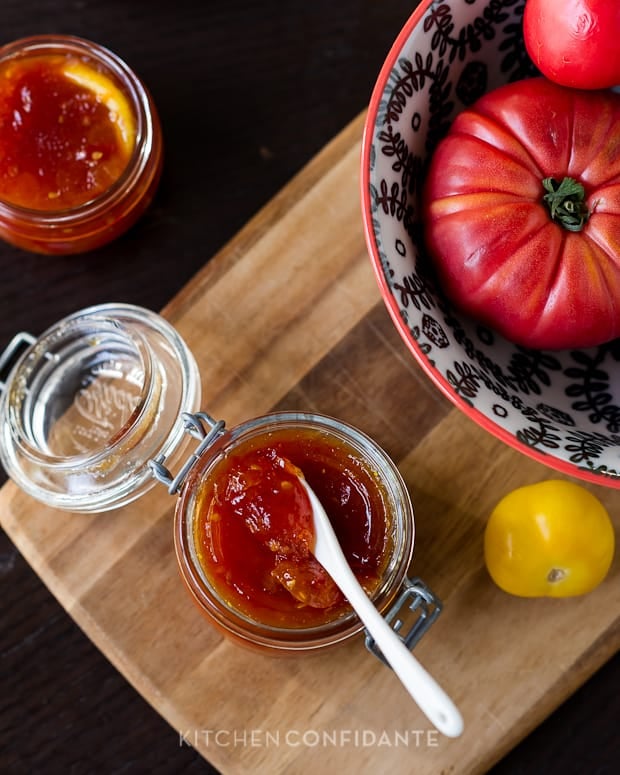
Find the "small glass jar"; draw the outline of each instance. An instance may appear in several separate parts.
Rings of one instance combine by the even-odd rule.
[[[249,441],[268,446],[289,432],[301,433],[309,431],[322,435],[327,446],[336,447],[345,443],[349,460],[361,461],[380,492],[385,511],[389,553],[371,598],[380,612],[385,613],[402,591],[413,550],[414,540],[414,521],[412,504],[406,487],[395,465],[374,441],[358,430],[334,418],[314,413],[282,412],[258,417],[228,430],[218,426],[207,416],[203,414],[204,435],[211,438],[184,479],[175,515],[175,549],[182,576],[194,600],[204,615],[225,634],[243,645],[280,653],[310,653],[335,645],[359,633],[364,627],[351,608],[331,621],[308,627],[268,626],[237,609],[226,600],[205,571],[197,544],[195,523],[201,513],[201,484],[215,475],[219,463]]]
[[[130,227],[141,216],[152,200],[160,178],[163,155],[162,131],[155,106],[145,86],[132,70],[114,53],[95,43],[78,37],[65,35],[38,35],[14,41],[0,48],[0,67],[36,57],[59,56],[88,68],[93,72],[95,93],[106,87],[96,80],[101,76],[124,96],[130,109],[135,140],[131,154],[123,172],[106,190],[81,204],[63,209],[30,209],[0,198],[0,238],[20,248],[37,253],[64,255],[93,250],[116,238]]]
[[[46,505],[74,512],[101,512],[117,508],[136,499],[160,481],[176,499],[174,541],[179,570],[192,597],[207,619],[234,642],[273,654],[310,654],[348,640],[364,629],[353,609],[343,604],[336,617],[311,626],[267,625],[231,604],[212,583],[198,554],[196,522],[200,517],[201,488],[216,476],[218,464],[249,440],[269,442],[290,431],[320,434],[324,449],[345,449],[346,461],[361,464],[380,496],[385,524],[385,551],[371,597],[379,610],[411,649],[440,613],[442,604],[421,581],[407,577],[414,544],[414,513],[408,491],[395,464],[371,438],[344,422],[317,413],[281,412],[255,418],[229,429],[200,410],[200,380],[195,360],[176,330],[157,314],[130,304],[107,304],[85,309],[63,319],[37,338],[19,333],[0,357],[0,460],[10,477],[27,493]],[[365,646],[382,659],[369,635]],[[405,634],[402,616],[414,619]],[[330,463],[338,460],[329,452]],[[192,439],[196,449],[187,449]]]
[[[27,335],[18,335],[6,351],[3,359],[9,362],[23,345],[27,348],[13,365],[0,397],[0,459],[9,476],[28,494],[50,506],[77,512],[98,512],[117,508],[139,497],[155,484],[148,462],[158,454],[181,456],[189,441],[184,429],[183,413],[198,411],[200,400],[200,380],[195,360],[178,333],[162,317],[142,308],[125,304],[107,304],[87,308],[56,323],[37,340]]]

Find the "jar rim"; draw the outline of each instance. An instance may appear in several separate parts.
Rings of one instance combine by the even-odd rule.
[[[199,480],[209,467],[205,459],[205,464],[197,466],[184,484],[175,511],[175,549],[182,578],[199,607],[212,621],[235,639],[250,645],[286,652],[314,651],[347,640],[361,631],[365,627],[352,608],[345,614],[323,624],[295,628],[267,625],[252,618],[228,604],[209,581],[201,567],[192,543],[191,513]],[[329,415],[311,412],[279,411],[253,418],[236,426],[218,438],[212,451],[215,456],[225,454],[250,434],[260,434],[271,428],[296,427],[312,427],[342,437],[358,451],[371,457],[370,465],[380,474],[382,486],[386,487],[393,512],[392,536],[394,540],[393,551],[379,584],[373,592],[371,598],[380,611],[385,611],[395,599],[405,578],[413,555],[415,526],[413,507],[408,490],[396,465],[382,448],[370,437],[357,428]]]
[[[59,325],[63,325],[62,334],[69,333],[83,328],[90,338],[107,332],[119,334],[124,342],[133,345],[142,369],[143,382],[137,408],[139,414],[132,413],[132,422],[139,422],[146,412],[149,397],[152,393],[153,364],[145,339],[138,331],[132,331],[119,321],[96,315],[91,315],[78,318],[68,318],[46,330],[21,357],[15,365],[11,378],[11,384],[25,380],[22,372],[33,357],[38,360],[50,357],[50,352],[46,345],[50,338],[58,334]],[[123,445],[125,439],[123,434],[124,428],[120,428],[106,444],[105,448],[82,452],[68,456],[47,452],[30,441],[31,434],[27,432],[21,415],[9,396],[7,407],[8,420],[20,438],[20,443],[25,454],[34,462],[46,465],[54,465],[60,470],[86,465],[96,465]]]

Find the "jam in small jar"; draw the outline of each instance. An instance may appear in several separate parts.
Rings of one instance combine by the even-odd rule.
[[[96,43],[72,36],[52,35],[25,38],[0,47],[0,238],[25,250],[49,254],[69,254],[93,250],[117,237],[131,226],[150,204],[160,178],[162,162],[162,135],[157,113],[149,93],[136,75],[117,55]]]
[[[190,471],[182,487],[175,518],[175,546],[181,574],[195,602],[211,622],[232,639],[247,646],[275,653],[311,653],[352,637],[364,628],[361,622],[323,568],[306,551],[299,551],[300,535],[310,527],[307,506],[299,503],[294,478],[287,474],[282,459],[300,470],[323,504],[354,573],[380,611],[385,612],[402,590],[413,551],[414,531],[413,509],[406,486],[393,462],[367,435],[335,418],[312,413],[278,412],[251,420],[229,430],[212,428],[215,437]]]

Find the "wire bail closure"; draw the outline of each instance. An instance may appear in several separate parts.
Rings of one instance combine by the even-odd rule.
[[[181,417],[184,421],[184,428],[186,433],[194,438],[199,439],[200,443],[184,464],[176,476],[172,475],[168,468],[164,464],[166,459],[163,454],[147,462],[153,477],[166,486],[170,495],[179,492],[187,476],[206,450],[224,431],[225,421],[221,420],[217,421],[205,412],[197,412],[195,413],[182,413]]]
[[[15,335],[4,350],[0,354],[0,396],[6,388],[6,380],[13,366],[25,350],[36,342],[36,338],[27,332],[20,332]]]
[[[403,582],[403,588],[399,595],[388,611],[383,616],[407,647],[411,651],[422,637],[432,625],[441,612],[443,606],[441,602],[420,578],[410,579],[406,577]],[[405,606],[417,616],[407,633],[403,635],[400,631],[403,625],[402,619],[398,618],[392,622]],[[389,666],[373,637],[365,630],[365,647],[385,665]]]

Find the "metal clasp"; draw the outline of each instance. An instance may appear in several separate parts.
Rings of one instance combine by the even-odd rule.
[[[3,393],[6,387],[6,379],[18,358],[25,350],[36,342],[36,338],[30,334],[24,332],[20,332],[14,336],[5,349],[0,355],[0,394]]]
[[[217,421],[205,412],[183,413],[181,416],[184,421],[184,428],[186,433],[201,441],[196,449],[187,460],[177,475],[173,477],[169,470],[164,464],[166,459],[164,455],[160,455],[148,463],[151,473],[158,481],[167,486],[169,494],[175,494],[180,490],[185,479],[204,452],[213,442],[217,438],[223,434],[225,425],[223,420]]]
[[[405,578],[401,592],[384,617],[407,647],[411,651],[421,638],[431,626],[442,611],[442,603],[421,580],[417,578],[413,579]],[[396,616],[400,613],[404,606],[417,617],[405,635],[400,632],[403,626],[403,620],[398,618],[392,623]],[[384,664],[388,664],[372,636],[365,630],[365,647]]]

